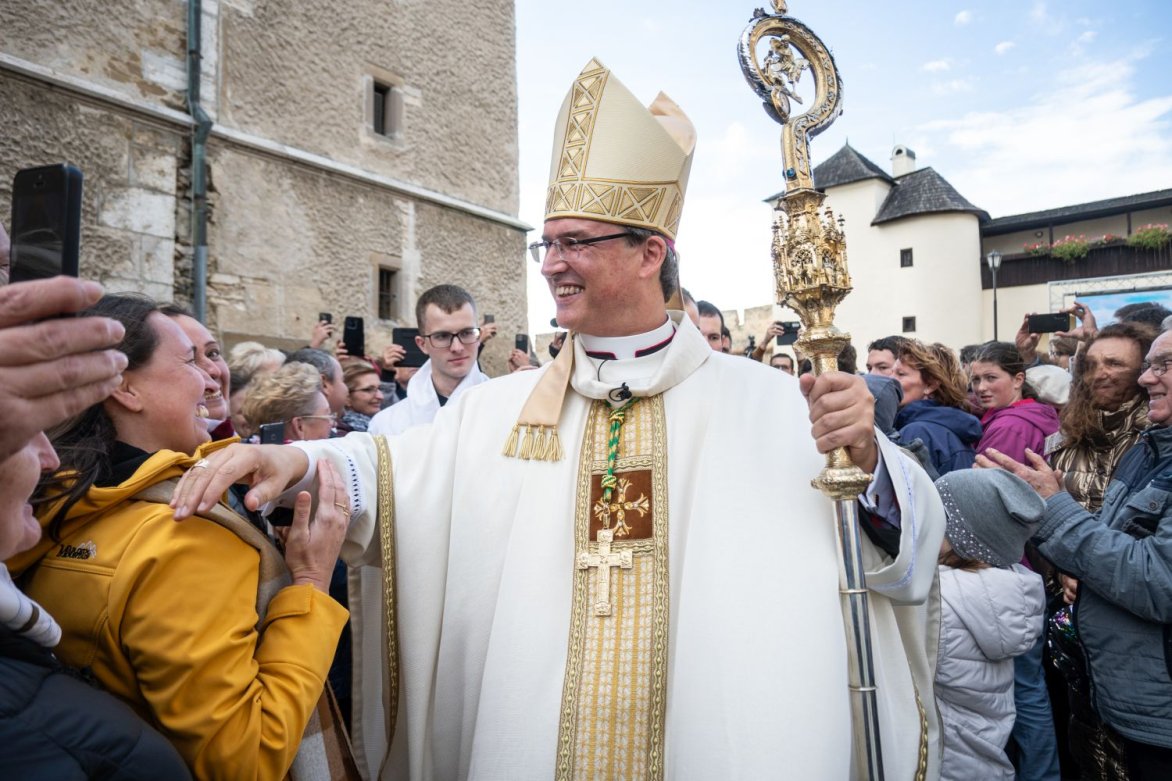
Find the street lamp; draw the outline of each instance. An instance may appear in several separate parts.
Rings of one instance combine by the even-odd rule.
[[[997,273],[1000,266],[1002,257],[1000,252],[996,250],[992,250],[987,254],[986,259],[987,264],[992,276],[993,306],[993,335],[994,341],[998,341],[998,315],[997,292]]]

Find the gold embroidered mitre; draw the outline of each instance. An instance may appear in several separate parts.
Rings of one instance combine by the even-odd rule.
[[[676,236],[695,145],[695,130],[690,120],[672,100],[662,93],[647,108],[603,65],[593,58],[577,77],[562,106],[556,123],[545,219],[570,218],[590,219],[659,231],[673,240]]]

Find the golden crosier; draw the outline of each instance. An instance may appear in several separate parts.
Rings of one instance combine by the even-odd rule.
[[[850,338],[833,324],[836,307],[851,290],[843,229],[829,208],[822,208],[825,196],[815,189],[809,154],[809,139],[829,126],[841,112],[842,84],[832,57],[822,41],[802,23],[787,15],[786,0],[773,0],[774,15],[757,8],[741,37],[738,53],[743,73],[770,117],[782,125],[781,143],[785,192],[778,202],[773,226],[772,255],[778,301],[796,310],[804,327],[796,346],[812,358],[816,375],[837,369],[837,357]],[[872,478],[852,463],[844,447],[827,454],[827,464],[812,484],[835,504],[836,532],[840,547],[839,588],[848,640],[848,678],[854,734],[854,777],[883,779],[883,768],[874,659],[869,620],[870,611],[862,553],[857,500]],[[815,96],[805,114],[791,116],[793,104],[805,104],[796,89],[806,71],[813,77]],[[921,757],[926,757],[927,731],[925,723],[920,734]],[[927,766],[922,765],[916,779],[922,778]]]

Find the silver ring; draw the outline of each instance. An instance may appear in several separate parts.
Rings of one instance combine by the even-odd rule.
[[[207,458],[203,458],[192,465],[191,469],[203,469],[209,467],[209,462]]]

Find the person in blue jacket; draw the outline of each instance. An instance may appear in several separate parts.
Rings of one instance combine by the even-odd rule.
[[[973,466],[975,457],[975,444],[981,439],[982,429],[978,418],[965,411],[967,383],[955,354],[942,344],[927,345],[915,340],[907,340],[903,345],[894,367],[894,375],[902,387],[903,399],[895,420],[899,443],[907,445],[918,439],[923,444],[938,475]]]

